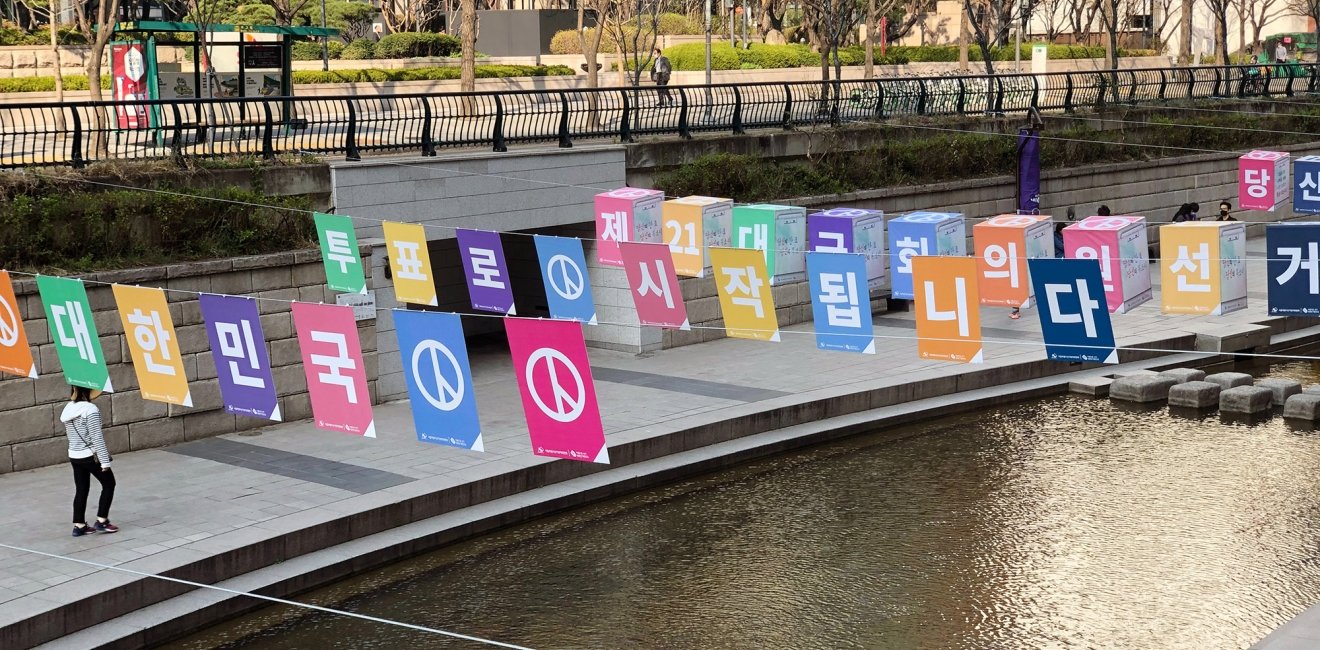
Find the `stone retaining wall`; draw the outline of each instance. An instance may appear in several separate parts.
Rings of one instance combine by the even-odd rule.
[[[108,285],[87,284],[86,289],[115,391],[95,401],[102,411],[106,440],[112,454],[161,446],[263,426],[268,421],[227,414],[223,409],[210,347],[196,295],[166,292],[195,406],[189,408],[141,399],[112,290]],[[0,474],[66,462],[67,442],[58,417],[70,394],[56,355],[34,280],[15,278],[14,286],[40,376],[37,380],[4,376],[0,381],[0,410],[5,416],[5,425],[0,428]],[[299,251],[84,275],[89,280],[276,299],[334,303],[335,294],[327,289],[319,250]],[[289,421],[311,417],[310,404],[289,302],[259,301],[261,319],[284,420]],[[371,399],[376,403],[376,321],[358,322]]]

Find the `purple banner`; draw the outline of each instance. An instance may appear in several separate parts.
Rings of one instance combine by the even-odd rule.
[[[278,421],[282,419],[256,300],[249,298],[208,294],[201,294],[199,301],[206,327],[226,412],[233,414]]]
[[[808,216],[808,250],[814,252],[853,253],[854,235],[854,222],[852,218],[844,216],[834,216],[819,213]]]
[[[515,315],[514,299],[509,281],[507,267],[498,232],[458,229],[456,235],[472,306],[476,310]]]
[[[1041,189],[1040,170],[1040,144],[1038,131],[1029,129],[1019,129],[1018,150],[1018,213],[1023,214],[1039,214],[1041,200],[1040,193]]]

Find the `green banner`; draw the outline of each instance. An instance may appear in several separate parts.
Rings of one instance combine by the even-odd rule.
[[[753,205],[749,206],[735,206],[732,215],[733,245],[737,248],[762,250],[765,255],[768,276],[773,277],[776,271],[775,230],[776,215],[775,206],[766,206]]]
[[[82,280],[45,276],[38,276],[36,280],[54,345],[68,384],[110,392],[112,388],[90,305]]]
[[[358,245],[352,220],[347,217],[315,212],[314,216],[329,288],[336,292],[366,294],[365,274],[359,252]]]

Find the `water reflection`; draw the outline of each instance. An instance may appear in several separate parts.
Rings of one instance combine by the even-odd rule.
[[[1189,418],[1160,409],[1119,409],[1102,400],[1062,396],[848,441],[597,506],[460,545],[317,593],[310,598],[356,611],[543,648],[1242,648],[1320,598],[1319,437],[1274,421],[1223,423],[1214,414]],[[175,645],[179,648],[464,648],[477,646],[330,616],[297,617],[274,608]],[[1273,374],[1312,372],[1286,367]]]

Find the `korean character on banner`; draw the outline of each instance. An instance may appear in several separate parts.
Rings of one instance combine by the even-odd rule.
[[[1277,249],[1279,255],[1289,258],[1286,270],[1275,279],[1279,285],[1284,285],[1291,281],[1300,269],[1307,271],[1308,290],[1311,295],[1320,295],[1320,244],[1314,241],[1306,242],[1306,251],[1299,247],[1281,247]]]
[[[641,275],[638,292],[640,296],[645,297],[653,295],[663,299],[667,309],[672,309],[674,305],[673,292],[668,280],[668,275],[661,260],[652,263],[642,262],[638,265]]]
[[[1197,246],[1195,252],[1190,252],[1188,245],[1179,245],[1176,259],[1170,267],[1170,271],[1177,276],[1177,290],[1195,293],[1208,293],[1212,291],[1212,287],[1210,283],[1209,244],[1203,242]]]
[[[924,280],[922,284],[925,296],[926,320],[934,322],[943,322],[948,321],[957,323],[959,337],[970,337],[970,322],[967,316],[968,312],[968,290],[965,278],[954,277],[955,299],[951,309],[940,309],[937,301],[936,282],[929,280]]]
[[[506,285],[502,280],[502,270],[497,262],[494,250],[481,248],[470,248],[470,252],[473,277],[473,285],[496,289],[504,289]]]
[[[1010,242],[1005,245],[995,244],[988,246],[984,252],[984,260],[990,267],[1003,270],[989,270],[985,271],[985,277],[997,279],[1008,278],[1011,288],[1017,288],[1021,286],[1018,258],[1018,248],[1016,242]]]
[[[147,371],[152,373],[173,376],[177,374],[170,353],[170,335],[162,323],[160,314],[155,311],[144,313],[142,309],[135,309],[125,317],[132,328],[131,336],[143,352]]]
[[[1270,191],[1270,185],[1273,180],[1269,168],[1260,167],[1258,168],[1250,168],[1244,170],[1244,185],[1249,196],[1256,199],[1262,199],[1267,197]]]
[[[761,289],[765,283],[763,279],[759,278],[754,267],[750,266],[743,267],[727,267],[722,270],[728,277],[728,281],[725,286],[725,291],[730,294],[732,302],[736,305],[753,308],[755,317],[759,319],[765,316],[761,294]]]
[[[419,281],[428,281],[428,276],[423,272],[424,265],[420,256],[420,243],[413,241],[394,241],[397,262],[399,269],[397,276],[403,279]]]
[[[599,216],[603,226],[600,237],[603,240],[617,243],[620,242],[628,241],[628,212],[620,210],[602,211]]]
[[[227,322],[216,322],[215,327],[217,334],[219,355],[224,358],[229,380],[234,385],[258,389],[267,389],[265,376],[270,370],[263,370],[260,357],[257,352],[257,342],[253,330],[252,321],[244,319]]]
[[[1079,246],[1076,250],[1076,255],[1077,259],[1097,260],[1100,264],[1102,276],[1104,283],[1104,291],[1109,292],[1114,291],[1112,268],[1111,248],[1107,245],[1101,244],[1098,249],[1092,246]]]
[[[899,259],[898,273],[912,274],[912,259],[916,256],[926,256],[930,254],[929,248],[930,242],[927,237],[913,237],[909,235],[896,239],[894,244],[899,250],[895,253]]]
[[[1103,308],[1101,302],[1091,297],[1089,284],[1083,279],[1078,279],[1073,283],[1044,283],[1050,321],[1056,324],[1082,324],[1087,339],[1095,339],[1098,335],[1096,320],[1096,313]],[[1077,313],[1063,313],[1058,295],[1076,292],[1080,307]]]
[[[83,309],[83,304],[76,301],[67,301],[60,304],[56,304],[50,307],[56,338],[61,346],[74,349],[82,360],[92,364],[99,364],[96,352],[96,348],[93,344],[88,323],[88,318]]]
[[[832,326],[856,328],[861,326],[861,306],[858,296],[858,283],[856,273],[833,273],[825,272],[820,275],[821,292],[819,298],[821,303],[826,305],[827,323]]]
[[[358,369],[356,363],[350,355],[346,336],[340,332],[311,330],[310,337],[313,342],[332,344],[337,352],[332,355],[312,353],[308,358],[313,366],[324,367],[325,371],[317,370],[317,377],[322,383],[344,387],[345,398],[349,404],[357,405],[359,401],[354,377],[345,374],[341,371]]]

